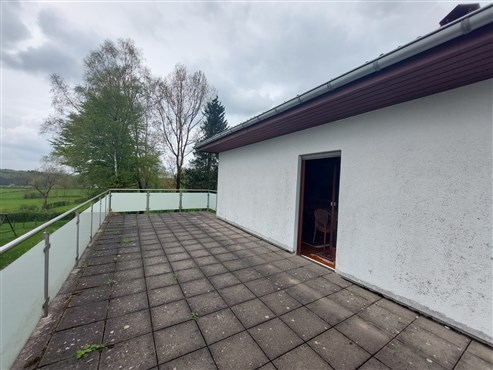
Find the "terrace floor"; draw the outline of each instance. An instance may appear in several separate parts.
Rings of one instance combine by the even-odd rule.
[[[47,369],[310,369],[493,369],[493,349],[343,279],[336,274],[305,259],[293,255],[217,219],[213,214],[203,212],[126,215],[112,215],[93,244],[87,249],[79,268],[75,269],[54,301],[50,316],[42,320],[17,360],[15,368]],[[92,351],[77,361],[75,352],[86,344],[103,344],[105,349]]]

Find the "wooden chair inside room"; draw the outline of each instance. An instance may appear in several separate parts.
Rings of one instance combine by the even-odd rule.
[[[326,245],[327,233],[329,232],[330,222],[330,212],[327,210],[319,208],[320,209],[315,209],[314,214],[314,228],[313,243],[315,242],[317,230],[318,231],[323,233],[323,244],[324,250]]]

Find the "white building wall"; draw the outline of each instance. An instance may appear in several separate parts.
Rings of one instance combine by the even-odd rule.
[[[229,151],[220,154],[217,215],[291,251],[296,250],[300,155],[341,150],[341,163],[337,263],[337,272],[492,343],[492,269],[492,156],[493,84],[491,80],[453,90]]]

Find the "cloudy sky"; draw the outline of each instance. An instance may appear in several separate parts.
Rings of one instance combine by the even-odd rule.
[[[180,62],[192,70],[202,70],[215,88],[225,108],[230,125],[237,124],[397,47],[438,28],[438,22],[458,3],[425,1],[402,2],[380,1],[376,2],[334,1],[300,2],[116,2],[107,1],[7,2],[1,1],[1,168],[32,169],[39,167],[41,156],[50,153],[48,138],[39,134],[40,123],[50,114],[51,106],[49,75],[56,72],[73,84],[81,80],[82,59],[106,39],[131,38],[143,52],[147,65],[154,75],[166,76]]]

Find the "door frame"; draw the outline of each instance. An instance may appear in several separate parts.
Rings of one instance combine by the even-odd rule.
[[[342,150],[334,150],[336,151],[321,152],[299,155],[298,160],[299,166],[297,188],[297,210],[296,214],[297,222],[295,222],[296,228],[296,241],[295,250],[297,255],[301,255],[302,229],[303,222],[304,200],[305,175],[306,165],[306,161],[311,160],[318,159],[333,158],[338,157],[341,159],[341,163],[339,169],[339,193],[340,191],[340,182],[342,162]],[[338,198],[338,211],[340,202]]]

